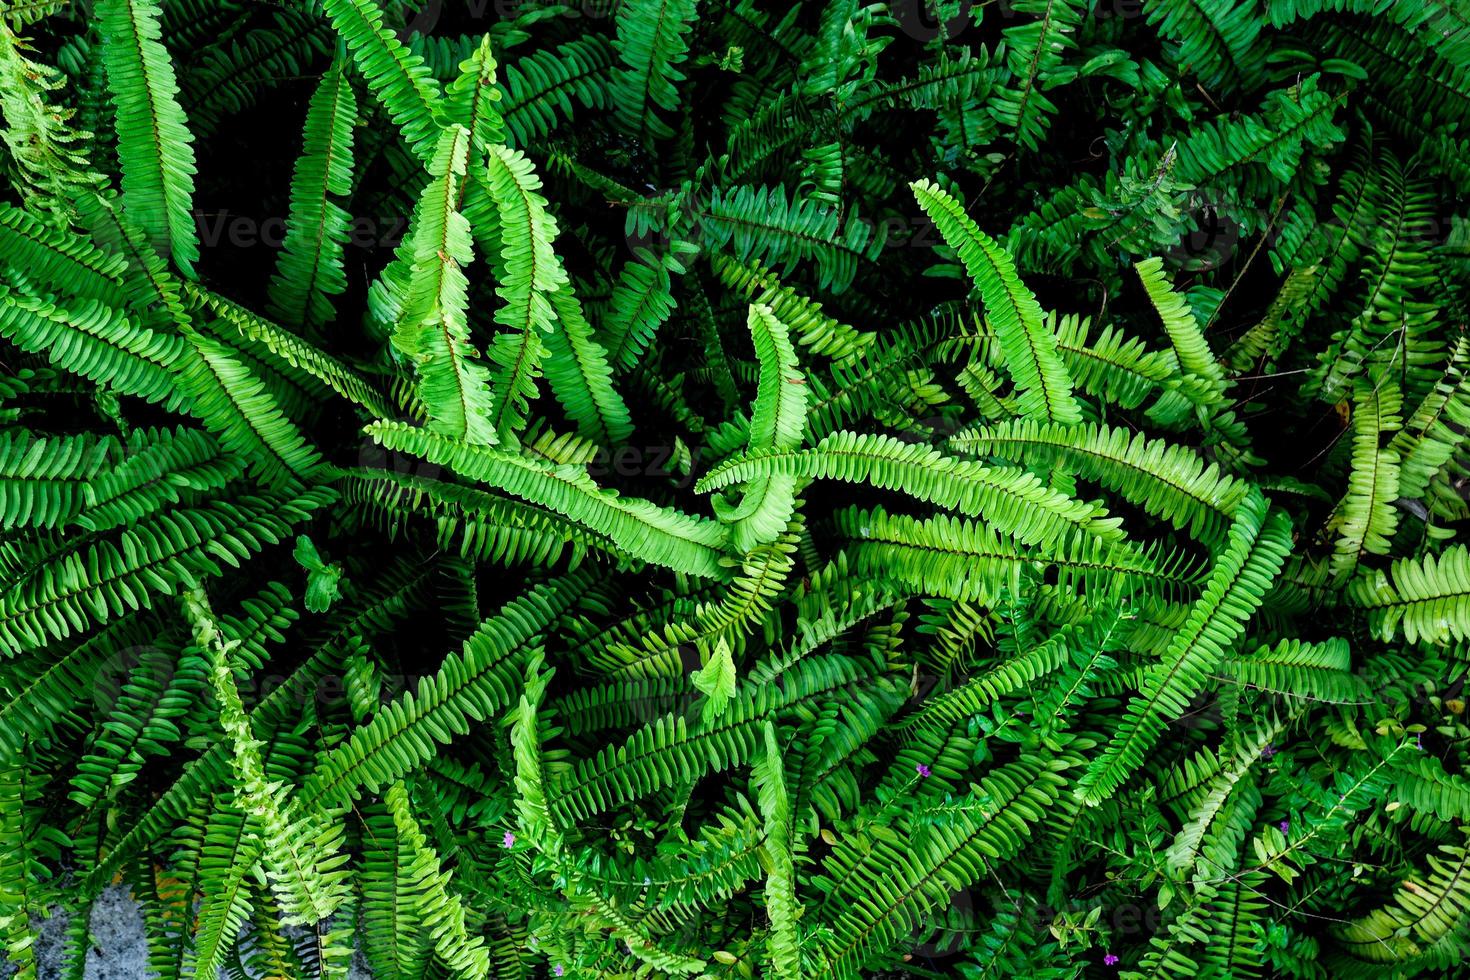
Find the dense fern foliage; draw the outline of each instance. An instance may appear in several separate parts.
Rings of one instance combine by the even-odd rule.
[[[751,0],[403,4],[397,0],[12,0],[0,9],[0,415],[0,943],[19,977],[84,974],[92,902],[119,882],[140,904],[157,977],[344,977],[355,961],[377,979],[544,977],[1459,978],[1470,946],[1470,549],[1470,11],[1461,0],[1156,0],[777,4]],[[37,951],[40,921],[67,914],[59,960]]]

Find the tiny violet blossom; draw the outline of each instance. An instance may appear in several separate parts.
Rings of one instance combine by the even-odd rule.
[[[1114,966],[1120,962],[1120,958],[1114,954],[1109,953],[1104,956],[1104,964],[1108,966]]]
[[[930,767],[925,764],[919,763],[916,767],[917,772],[920,777],[927,778],[931,775]]]
[[[1424,751],[1424,747],[1422,743],[1422,733],[1416,734],[1416,746],[1420,751]]]
[[[513,846],[516,839],[514,834],[509,831],[505,831],[503,838],[503,845],[505,848],[509,848]]]
[[[553,968],[553,972],[556,976],[560,977],[564,975],[564,967],[560,964],[556,964]]]
[[[1273,757],[1279,751],[1274,744],[1269,744],[1262,750],[1261,754],[1262,758],[1269,759]]]
[[[1285,818],[1278,823],[1278,827],[1283,834],[1287,833],[1289,831],[1290,821]]]

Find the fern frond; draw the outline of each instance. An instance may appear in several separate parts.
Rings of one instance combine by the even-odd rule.
[[[1217,558],[1200,598],[1193,607],[1183,629],[1172,641],[1161,663],[1147,670],[1137,696],[1130,700],[1122,721],[1105,749],[1091,764],[1077,784],[1077,794],[1093,807],[1107,799],[1142,762],[1144,754],[1162,734],[1166,722],[1187,710],[1189,699],[1199,692],[1231,643],[1245,630],[1245,618],[1260,604],[1291,547],[1290,522],[1281,512],[1270,512],[1258,491],[1243,500],[1230,530],[1226,551]]]
[[[53,527],[70,521],[83,509],[90,484],[102,470],[107,457],[116,453],[114,440],[83,436],[45,438],[23,431],[0,432],[0,523],[7,531],[18,526]]]
[[[765,841],[762,847],[768,866],[765,894],[767,911],[771,925],[767,943],[771,964],[771,975],[782,980],[793,980],[803,975],[797,919],[801,912],[796,899],[796,873],[792,854],[793,838],[782,758],[774,726],[768,721],[763,731],[765,752],[755,764],[754,778],[765,826]]]
[[[954,248],[980,294],[989,321],[1003,353],[1007,367],[1020,392],[1018,406],[1025,418],[1070,425],[1082,419],[1073,395],[1071,380],[1057,351],[1055,335],[1048,329],[1039,303],[1021,282],[1012,258],[970,219],[959,202],[938,186],[925,180],[910,185],[921,206],[933,221],[943,238]]]
[[[344,292],[347,286],[343,258],[351,218],[339,202],[351,193],[353,167],[353,128],[357,121],[357,105],[343,66],[338,64],[326,73],[309,102],[303,134],[303,150],[296,163],[291,182],[290,209],[282,248],[269,290],[271,315],[285,324],[309,333],[335,318],[332,298]]]
[[[1383,435],[1402,428],[1399,416],[1401,399],[1397,385],[1388,379],[1378,385],[1360,384],[1356,394],[1353,421],[1353,456],[1347,491],[1330,523],[1339,531],[1330,568],[1340,581],[1345,581],[1357,568],[1364,553],[1385,554],[1398,524],[1398,511],[1393,504],[1399,495],[1399,456],[1391,447],[1383,445]]]
[[[535,588],[525,596],[507,603],[498,614],[487,619],[464,644],[460,653],[449,656],[434,675],[422,679],[416,693],[411,691],[380,709],[367,724],[355,730],[349,740],[326,756],[301,790],[302,805],[311,809],[334,806],[356,797],[364,786],[372,791],[407,774],[434,756],[435,745],[467,731],[471,720],[484,722],[511,701],[521,650],[567,608],[589,584],[586,573],[574,573],[550,585]]]
[[[1464,545],[1453,545],[1438,555],[1428,554],[1421,559],[1399,559],[1387,570],[1364,571],[1348,585],[1347,593],[1356,604],[1368,610],[1375,634],[1390,640],[1401,630],[1410,643],[1422,641],[1438,644],[1470,638],[1470,553]]]
[[[1214,539],[1245,498],[1250,486],[1226,474],[1188,449],[1121,428],[1089,425],[1066,427],[1019,420],[952,436],[950,444],[980,456],[995,456],[1038,466],[1062,464],[1120,494],[1150,513],[1207,540]]]
[[[696,491],[706,492],[739,482],[754,482],[783,476],[807,479],[832,479],[890,489],[971,516],[982,517],[1025,544],[1047,544],[1076,529],[1104,540],[1120,540],[1119,519],[1107,517],[1100,507],[1074,500],[1049,488],[1035,476],[1014,467],[995,467],[943,455],[920,444],[906,443],[890,436],[836,432],[808,450],[769,450],[744,454],[715,467],[696,484]]]
[[[650,141],[670,138],[674,133],[657,112],[674,110],[678,104],[677,84],[685,77],[678,67],[688,56],[688,35],[696,17],[697,0],[631,0],[617,9],[615,45],[622,67],[612,78],[616,122],[627,135]]]
[[[177,99],[178,89],[172,61],[160,41],[160,4],[155,0],[100,0],[97,10],[103,62],[117,116],[116,129],[124,202],[129,215],[162,252],[170,253],[176,265],[190,278],[200,253],[191,209],[196,167],[192,136]]]
[[[654,505],[646,500],[622,497],[598,487],[581,467],[570,465],[552,466],[499,450],[460,443],[398,423],[378,422],[366,428],[370,436],[389,449],[419,453],[439,465],[447,466],[467,477],[494,485],[516,496],[566,516],[607,537],[631,555],[653,563],[712,578],[727,577],[719,561],[726,538],[720,525]]]
[[[418,397],[427,410],[430,430],[475,444],[495,444],[497,435],[488,369],[477,361],[478,353],[469,344],[467,280],[461,269],[473,259],[469,222],[454,207],[469,159],[470,132],[454,124],[442,132],[428,166],[431,179],[424,189],[414,212],[410,234],[398,252],[399,267],[384,274],[392,292],[396,324],[391,338],[394,348],[412,361],[419,381]]]
[[[442,94],[422,58],[409,51],[392,31],[385,26],[383,12],[373,0],[322,0],[322,8],[350,52],[354,62],[417,156],[427,164],[444,123],[439,105]]]

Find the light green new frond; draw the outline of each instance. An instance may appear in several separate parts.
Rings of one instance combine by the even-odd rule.
[[[238,781],[234,794],[242,811],[259,816],[268,876],[282,907],[287,924],[322,923],[348,898],[344,854],[335,853],[342,847],[342,827],[335,812],[301,814],[282,783],[269,781],[260,753],[261,742],[256,738],[242,703],[229,662],[230,647],[215,623],[203,590],[196,586],[185,592],[184,605],[194,631],[196,644],[209,655],[211,680],[219,706],[219,720],[232,745],[231,763]]]
[[[482,937],[469,935],[465,918],[465,907],[458,894],[450,890],[451,874],[443,869],[439,855],[430,847],[414,816],[407,789],[399,782],[385,789],[384,800],[392,816],[397,834],[407,853],[407,866],[404,870],[422,927],[432,938],[435,951],[456,976],[483,980],[490,970],[489,956]]]
[[[552,465],[497,449],[460,443],[398,423],[379,422],[367,427],[368,434],[389,449],[417,453],[466,477],[494,485],[518,497],[552,510],[610,538],[616,545],[635,557],[691,574],[721,579],[729,576],[721,561],[726,536],[720,525],[636,498],[626,498],[597,486],[581,465]]]
[[[1280,511],[1269,512],[1260,492],[1253,492],[1242,502],[1230,531],[1226,550],[1216,558],[1201,597],[1192,607],[1183,629],[1174,637],[1161,662],[1147,670],[1138,694],[1129,701],[1123,719],[1104,751],[1093,761],[1077,785],[1077,795],[1092,806],[1109,799],[1161,736],[1167,721],[1185,712],[1191,698],[1206,686],[1229,646],[1244,632],[1246,619],[1261,602],[1291,547],[1291,521]]]
[[[160,251],[171,254],[176,265],[190,278],[200,252],[191,208],[196,168],[192,137],[177,99],[178,89],[170,56],[161,42],[159,0],[98,0],[96,12],[100,29],[101,55],[117,115],[116,129],[123,196],[127,212]]]
[[[486,34],[471,56],[461,63],[459,74],[446,89],[445,117],[448,123],[463,126],[471,135],[471,168],[483,167],[488,146],[505,142],[505,127],[499,104],[503,99],[496,77],[497,64],[491,49],[491,36]]]
[[[11,24],[0,20],[0,111],[7,123],[0,137],[16,166],[10,178],[26,209],[49,218],[50,224],[65,229],[72,220],[72,197],[94,192],[103,182],[103,176],[92,170],[85,144],[94,134],[78,131],[72,123],[77,110],[53,105],[53,93],[64,89],[64,76],[57,69],[26,56],[29,45],[13,31]],[[5,11],[6,18],[17,16],[16,4],[9,3]]]
[[[750,425],[749,447],[753,452],[768,449],[787,450],[799,445],[805,425],[806,385],[786,328],[769,307],[751,304],[747,319],[760,369],[758,388]]]
[[[507,331],[497,336],[490,355],[498,367],[493,374],[495,409],[490,421],[502,439],[513,444],[517,433],[526,424],[529,402],[536,394],[534,379],[544,345],[543,337],[555,329],[556,314],[549,295],[569,283],[552,246],[559,230],[540,191],[541,183],[528,159],[518,151],[494,145],[488,150],[487,189],[497,212],[500,249],[493,262],[498,282],[496,292],[503,304],[495,313],[495,321]]]
[[[269,290],[271,315],[288,326],[309,332],[335,319],[332,297],[340,295],[347,287],[343,258],[351,217],[340,203],[352,190],[353,158],[353,128],[358,120],[356,101],[342,65],[337,64],[324,75],[309,103],[304,128],[302,153],[297,157],[291,183],[290,207],[282,249]]]
[[[497,440],[489,370],[478,361],[478,354],[471,345],[467,314],[467,280],[462,270],[474,257],[468,220],[454,208],[461,182],[465,179],[471,139],[467,129],[453,124],[442,132],[428,167],[430,176],[414,212],[410,233],[397,254],[401,270],[383,278],[396,293],[396,324],[392,336],[393,347],[412,361],[419,381],[418,393],[432,431],[478,444],[494,444]]]
[[[510,741],[514,762],[515,809],[520,828],[536,847],[554,858],[560,858],[563,850],[562,837],[552,818],[546,792],[546,781],[542,766],[540,723],[537,714],[549,675],[540,671],[541,664],[539,654],[534,655],[525,669],[527,682],[516,706],[509,711]]]
[[[496,313],[496,321],[512,331],[524,332],[533,328],[549,331],[554,316],[547,297],[568,280],[552,247],[559,229],[548,211],[546,200],[540,192],[542,185],[528,158],[518,151],[502,146],[491,146],[488,153],[487,174],[488,188],[498,215],[501,247],[496,266],[501,282],[496,292],[506,305]]]
[[[801,372],[785,326],[767,307],[751,304],[747,319],[759,365],[758,385],[747,444],[749,452],[793,450],[800,444],[806,422],[806,382]],[[795,505],[796,475],[782,473],[773,477],[743,483],[741,501],[733,506],[722,496],[712,502],[717,515],[732,525],[732,543],[743,552],[776,539],[789,521]]]
[[[767,943],[772,975],[780,980],[798,980],[802,975],[799,929],[797,919],[800,913],[796,896],[796,874],[792,850],[795,843],[784,771],[783,755],[778,744],[775,726],[768,721],[764,728],[764,753],[753,765],[753,775],[765,830],[765,840],[762,846],[767,871],[765,902],[770,928]]]
[[[1358,567],[1364,553],[1386,554],[1398,525],[1399,512],[1394,503],[1399,496],[1399,454],[1384,443],[1384,434],[1399,430],[1401,399],[1397,383],[1386,379],[1375,386],[1360,380],[1355,395],[1353,421],[1353,454],[1346,492],[1329,524],[1339,532],[1331,562],[1332,573],[1340,581],[1346,581]]]
[[[706,724],[722,713],[736,693],[737,678],[730,645],[720,638],[714,645],[704,666],[691,675],[692,686],[703,696],[701,703],[701,721]]]
[[[933,221],[943,238],[953,247],[979,291],[986,315],[1001,347],[1007,368],[1020,392],[1018,406],[1026,418],[1071,425],[1082,419],[1072,392],[1072,382],[1059,355],[1055,335],[1048,329],[1041,306],[1020,280],[1013,260],[998,243],[982,232],[952,195],[928,181],[919,181],[910,185],[921,206]]]
[[[1143,284],[1150,301],[1160,318],[1183,371],[1199,380],[1208,394],[1201,403],[1207,405],[1217,405],[1223,400],[1226,383],[1221,366],[1209,348],[1199,323],[1184,297],[1173,290],[1165,278],[1162,259],[1155,257],[1137,263],[1135,269]]]
[[[1107,517],[1101,507],[1072,499],[1046,486],[1038,477],[1017,468],[991,465],[945,456],[919,443],[907,443],[893,437],[841,431],[826,437],[811,449],[771,450],[739,456],[715,467],[696,484],[696,491],[705,492],[738,483],[757,483],[781,477],[837,480],[894,490],[988,522],[1025,544],[1045,544],[1076,530],[1107,540],[1121,539],[1120,519]]]
[[[406,562],[393,562],[380,576],[374,576],[373,588],[330,619],[328,631],[308,657],[262,699],[250,714],[251,726],[276,731],[295,714],[304,697],[334,671],[338,673],[356,638],[389,629],[426,598],[428,571],[426,566],[413,567]],[[100,890],[120,866],[166,833],[171,822],[181,819],[193,802],[209,791],[229,773],[227,745],[216,740],[198,757],[186,765],[181,775],[123,831],[116,835],[106,859],[92,870],[85,887]]]
[[[950,444],[979,456],[996,456],[1038,467],[1062,464],[1128,499],[1151,514],[1208,540],[1216,539],[1249,490],[1249,485],[1221,472],[1218,467],[1185,447],[1147,438],[1145,433],[1090,424],[1068,427],[1017,420],[952,436]]]
[[[1348,585],[1348,594],[1354,603],[1368,609],[1374,632],[1385,640],[1392,638],[1401,630],[1410,643],[1422,641],[1439,644],[1470,638],[1470,550],[1460,544],[1446,548],[1441,554],[1396,560],[1388,571],[1378,570],[1362,573]]]

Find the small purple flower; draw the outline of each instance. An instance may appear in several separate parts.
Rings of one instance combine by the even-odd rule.
[[[1289,831],[1290,821],[1286,819],[1282,819],[1277,825],[1280,831],[1284,834]]]
[[[930,767],[921,763],[916,765],[916,770],[919,776],[925,778],[930,777],[931,773]]]
[[[1424,747],[1422,743],[1422,733],[1419,733],[1416,737],[1416,746],[1420,751],[1424,751]]]
[[[556,964],[553,968],[553,973],[558,977],[564,976],[564,967],[560,964]]]
[[[1269,744],[1261,751],[1262,758],[1269,759],[1273,757],[1279,751],[1274,744]]]
[[[505,848],[509,848],[513,846],[516,839],[514,834],[509,831],[505,831],[503,838],[503,845]]]
[[[1109,953],[1104,956],[1104,964],[1108,966],[1114,966],[1120,962],[1120,958],[1114,954]]]

